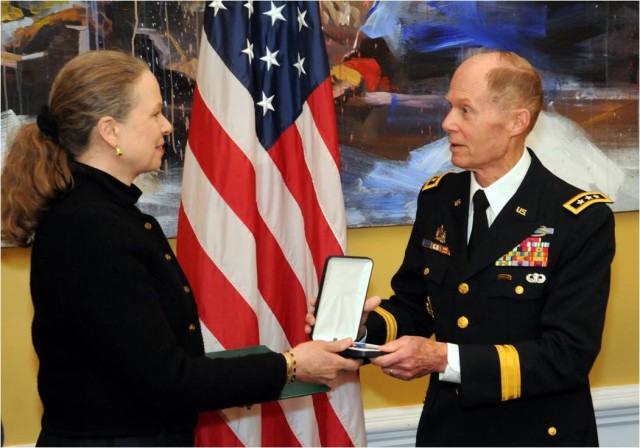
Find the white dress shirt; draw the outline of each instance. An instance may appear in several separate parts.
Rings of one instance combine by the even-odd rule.
[[[488,225],[491,226],[497,216],[518,189],[524,178],[528,170],[531,163],[531,157],[529,153],[525,148],[522,156],[513,168],[503,176],[484,189],[489,205],[486,210]],[[447,366],[445,372],[439,374],[439,380],[456,383],[461,383],[461,371],[459,355],[459,350],[457,344],[447,343],[448,347],[447,362]],[[473,202],[469,200],[469,212],[467,234],[467,243],[471,234],[473,219]],[[478,183],[475,177],[475,173],[471,173],[470,193],[469,197],[472,198],[476,191],[482,188]]]

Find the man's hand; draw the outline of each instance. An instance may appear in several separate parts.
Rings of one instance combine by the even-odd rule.
[[[435,372],[443,373],[447,365],[447,344],[442,342],[437,342],[426,338],[414,336],[405,336],[380,346],[380,350],[389,354],[371,359],[372,364],[380,366],[385,374],[404,380],[409,380],[422,377]]]

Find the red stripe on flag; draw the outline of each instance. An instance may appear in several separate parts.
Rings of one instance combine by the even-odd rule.
[[[312,255],[315,269],[319,276],[323,269],[324,261],[328,255],[342,255],[342,249],[333,232],[328,224],[322,211],[315,192],[312,178],[305,161],[300,136],[295,126],[291,126],[288,130],[282,133],[280,139],[268,153],[280,171],[288,188],[301,209],[305,224],[304,229],[306,240]]]
[[[179,209],[178,230],[180,237],[180,243],[177,247],[177,254],[197,301],[199,317],[207,328],[226,349],[245,347],[259,344],[259,332],[258,323],[255,313],[239,293],[228,281],[209,257],[200,245],[181,204]],[[224,318],[232,315],[233,319]]]
[[[262,446],[297,447],[302,445],[292,431],[286,418],[278,402],[266,403],[261,405],[262,410],[261,414],[262,422]]]
[[[339,171],[341,164],[339,146],[339,141],[337,132],[335,110],[333,106],[332,93],[332,83],[330,77],[317,87],[306,101],[310,108],[319,133],[334,160]]]
[[[239,440],[235,434],[220,415],[218,411],[201,413],[199,417],[198,424],[195,430],[195,446],[200,447],[216,446],[231,447],[244,447],[243,442]]]
[[[273,312],[291,344],[309,339],[304,332],[304,327],[299,320],[307,311],[305,294],[299,281],[292,270],[278,243],[257,210],[256,185],[256,173],[251,162],[229,137],[216,120],[209,112],[196,88],[194,92],[192,111],[191,130],[189,137],[189,146],[209,181],[254,236],[256,244],[256,255],[258,275],[258,288],[262,296]],[[287,294],[286,300],[281,296],[285,290]],[[214,149],[211,142],[217,142]]]
[[[313,396],[314,408],[322,446],[324,447],[333,446],[353,446],[353,442],[344,427],[342,423],[337,416],[326,394],[317,394]]]

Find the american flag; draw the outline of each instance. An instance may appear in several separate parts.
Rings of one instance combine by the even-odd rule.
[[[346,222],[340,179],[340,159],[331,82],[317,2],[235,2],[207,1],[183,176],[182,196],[178,224],[178,256],[197,297],[206,352],[263,344],[278,352],[306,340],[304,321],[309,298],[316,296],[325,257],[346,252]],[[366,446],[360,390],[357,373],[342,375],[330,392],[243,408],[236,408],[202,414],[196,435],[197,445],[252,446]]]

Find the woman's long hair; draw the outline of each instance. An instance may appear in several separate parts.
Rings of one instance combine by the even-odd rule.
[[[31,245],[39,220],[51,201],[68,190],[72,185],[72,178],[69,162],[87,149],[94,129],[99,119],[108,115],[118,120],[124,120],[135,104],[134,85],[148,68],[144,61],[118,51],[103,50],[86,52],[70,60],[58,73],[51,87],[48,108],[44,108],[36,123],[23,125],[10,144],[4,163],[1,180],[1,235],[3,242],[24,247]]]

